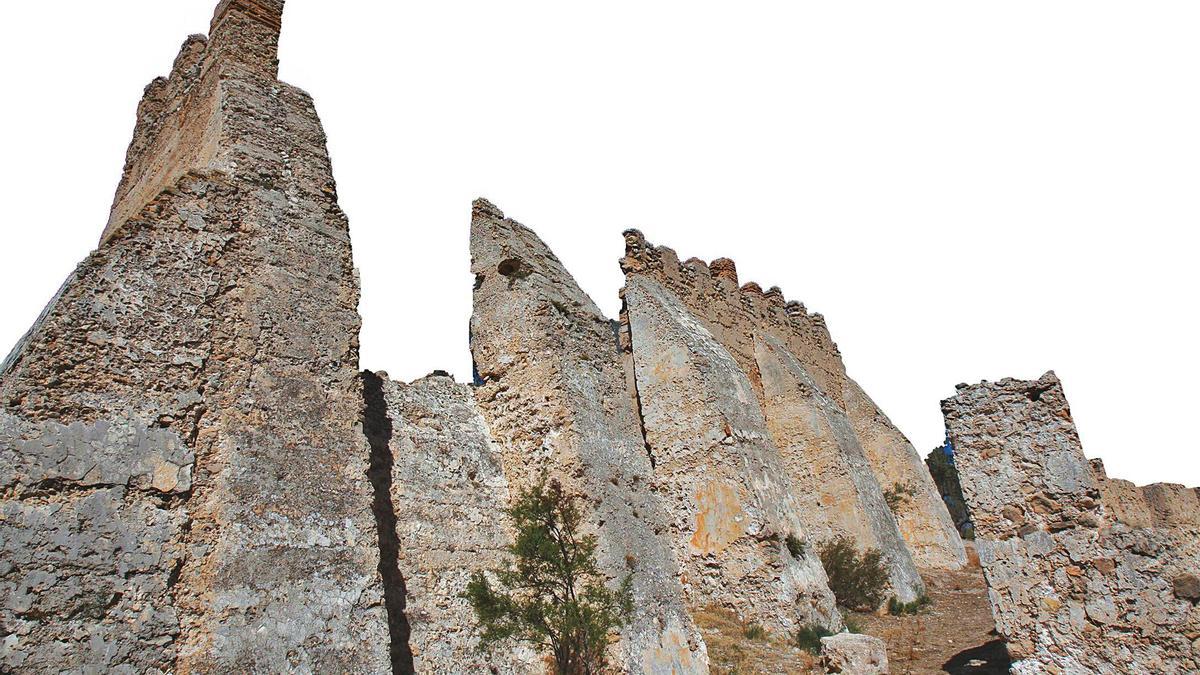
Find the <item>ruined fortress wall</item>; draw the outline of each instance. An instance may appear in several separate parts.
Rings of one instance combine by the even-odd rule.
[[[1054,532],[1076,527],[1097,528],[1106,523],[1098,485],[1083,452],[1060,381],[1052,371],[1033,383],[1010,379],[963,388],[942,406],[959,470],[965,498],[969,505],[977,536],[997,541],[1039,530]]]
[[[505,673],[541,673],[544,665],[530,649],[519,647],[487,653],[478,650],[479,637],[473,612],[463,594],[473,572],[500,568],[512,539],[504,514],[511,498],[498,453],[469,387],[455,383],[451,377],[434,375],[409,384],[386,381],[386,374],[365,374],[368,438],[372,438],[374,465],[385,472],[374,481],[388,498],[386,519],[394,523],[395,543],[383,543],[384,559],[394,554],[398,576],[384,579],[390,593],[399,593],[403,611],[397,618],[408,639],[401,641],[399,659],[419,673],[482,672]]]
[[[879,485],[885,490],[899,487],[912,495],[896,514],[901,532],[917,565],[933,568],[958,569],[966,563],[965,549],[941,498],[917,451],[848,375],[822,315],[809,313],[801,303],[786,301],[778,287],[764,292],[755,282],[739,287],[736,266],[728,259],[717,259],[710,265],[693,258],[681,264],[672,248],[651,246],[640,232],[631,230],[625,233],[626,253],[621,265],[627,277],[644,276],[655,280],[674,295],[730,353],[751,382],[758,397],[763,395],[755,349],[755,336],[768,336],[777,341],[806,371],[818,390],[849,417]],[[790,447],[790,443],[780,440],[780,447]]]
[[[1090,463],[1094,479],[1099,487],[1106,515],[1112,522],[1121,523],[1133,528],[1145,528],[1154,526],[1154,514],[1141,488],[1129,481],[1108,477],[1102,459],[1091,459]]]
[[[1187,528],[1200,528],[1200,501],[1195,490],[1178,484],[1158,483],[1143,487],[1142,492],[1152,514],[1154,526],[1166,528],[1180,527]]]
[[[1098,482],[1084,456],[1060,382],[1051,372],[1036,381],[1006,380],[961,388],[957,396],[942,403],[965,496],[977,529],[977,544],[998,629],[1015,659],[1014,673],[1058,672],[1121,673],[1193,672],[1200,664],[1200,645],[1191,644],[1200,634],[1200,582],[1193,576],[1200,562],[1196,531],[1179,528],[1131,528],[1119,521],[1114,523],[1101,502],[1104,481]]]
[[[183,155],[209,152],[192,146],[201,142],[228,162],[201,166],[190,162],[139,189],[124,189],[152,172],[161,145],[152,121],[159,102],[145,102],[118,205],[123,218],[74,274],[3,368],[0,391],[5,414],[3,510],[32,548],[27,557],[7,553],[2,582],[26,601],[4,608],[5,666],[34,670],[47,666],[96,670],[384,670],[389,662],[369,485],[364,479],[368,453],[359,425],[362,398],[357,373],[357,289],[345,219],[338,208],[319,122],[307,95],[275,80],[274,52],[282,3],[235,0],[221,5],[211,40],[189,39],[173,76],[211,87],[213,115]],[[58,512],[62,535],[32,527]],[[80,548],[62,547],[60,537],[76,536]],[[117,558],[104,554],[108,545],[130,552]],[[168,101],[158,114],[176,114]],[[103,471],[78,468],[95,462]]]
[[[530,486],[544,471],[584,498],[591,510],[589,521],[599,537],[601,566],[615,581],[633,573],[635,616],[623,633],[620,660],[630,671],[669,672],[706,672],[707,651],[685,607],[677,563],[669,541],[659,534],[665,526],[663,506],[652,490],[653,472],[638,419],[627,391],[613,328],[552,253],[529,229],[507,218],[494,206],[482,200],[474,204],[471,235],[472,269],[476,279],[471,334],[473,360],[481,383],[475,395],[498,445],[508,480],[514,490]]]
[[[1106,513],[1114,521],[1133,527],[1195,528],[1200,527],[1200,490],[1177,484],[1159,483],[1141,487],[1129,481],[1108,477],[1102,459],[1091,459],[1092,474],[1099,485]]]
[[[278,72],[277,53],[284,0],[222,0],[215,13],[210,29],[211,41],[203,35],[193,35],[186,40],[168,77],[157,78],[147,86],[137,112],[137,121],[108,222],[101,239],[104,243],[145,205],[189,173],[206,173],[230,168],[229,157],[221,157],[231,148],[224,138],[227,98],[222,90],[225,80],[254,79],[275,80]]]
[[[668,530],[681,565],[689,602],[696,607],[715,605],[735,612],[745,620],[785,633],[812,622],[835,630],[842,625],[827,578],[801,520],[789,477],[769,434],[763,414],[747,377],[729,354],[669,292],[652,279],[632,277],[624,292],[632,343],[638,393],[648,445],[655,462],[653,485],[669,508]],[[785,543],[790,535],[803,545],[794,555]]]
[[[880,550],[888,572],[891,594],[902,602],[912,602],[924,593],[925,587],[891,510],[845,413],[817,388],[812,378],[795,357],[770,336],[756,337],[756,355],[763,393],[763,407],[769,431],[779,449],[785,468],[795,483],[793,493],[800,504],[800,511],[812,537],[821,542],[835,535],[848,537],[863,547]]]

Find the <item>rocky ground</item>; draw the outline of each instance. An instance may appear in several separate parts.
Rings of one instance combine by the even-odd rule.
[[[890,667],[893,675],[936,673],[950,673],[954,675],[987,675],[1008,673],[1009,661],[1003,642],[996,633],[981,569],[977,565],[975,556],[971,555],[973,564],[962,571],[954,572],[922,570],[932,604],[918,615],[899,617],[852,613],[851,621],[857,623],[862,632],[881,638],[887,643]]]
[[[922,570],[932,604],[918,615],[902,616],[850,613],[846,619],[860,632],[881,638],[887,643],[890,666],[892,675],[940,673],[956,675],[990,675],[1008,673],[1009,659],[1003,643],[995,631],[984,580],[975,556],[971,555],[972,565],[960,572]],[[696,621],[705,636],[714,675],[766,675],[821,672],[814,657],[796,647],[790,636],[752,633],[730,613],[712,609],[697,613]]]
[[[817,658],[799,649],[792,643],[791,636],[754,633],[732,613],[718,608],[709,608],[696,613],[694,618],[705,639],[709,655],[711,675],[777,675],[781,673],[817,673]]]

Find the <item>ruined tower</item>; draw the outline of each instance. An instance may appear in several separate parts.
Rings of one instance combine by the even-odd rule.
[[[386,670],[390,662],[370,486],[364,478],[369,454],[360,427],[362,400],[357,370],[358,290],[345,215],[339,209],[323,132],[309,95],[277,80],[277,50],[284,0],[224,0],[216,10],[209,35],[187,38],[170,74],[147,86],[119,189],[99,246],[75,271],[0,370],[0,479],[4,482],[0,534],[9,544],[0,595],[13,599],[0,609],[6,640],[1,669],[111,671]]]
[[[1194,489],[1162,484],[1140,489],[1126,481],[1114,481],[1085,457],[1061,383],[1052,371],[1031,382],[1011,379],[960,386],[957,394],[941,403],[967,503],[976,527],[977,543],[997,627],[1014,659],[1013,673],[1195,673],[1200,665],[1200,507]],[[1169,498],[1174,507],[1161,506]]]

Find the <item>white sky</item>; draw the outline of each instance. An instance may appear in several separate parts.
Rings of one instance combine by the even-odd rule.
[[[1183,431],[1197,415],[1199,370],[1196,308],[1200,165],[1200,6],[1194,2],[685,2],[613,0],[603,3],[455,0],[412,2],[290,0],[282,50],[282,78],[313,93],[323,117],[363,280],[363,365],[408,380],[440,367],[469,378],[467,335],[471,288],[467,242],[470,199],[484,195],[543,236],[595,300],[615,317],[623,229],[632,225],[686,257],[732,257],[741,274],[825,314],[850,371],[922,451],[930,450],[944,435],[939,403],[960,382],[1038,375],[1053,367],[1063,379],[1089,456],[1103,456],[1112,476],[1200,484],[1197,438]],[[6,160],[0,166],[6,217],[0,251],[0,353],[15,343],[75,264],[93,248],[104,225],[143,86],[168,69],[186,34],[205,31],[216,0],[9,3],[0,30],[5,99],[0,111]]]

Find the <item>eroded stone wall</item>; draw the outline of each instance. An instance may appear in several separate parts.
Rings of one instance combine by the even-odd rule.
[[[362,401],[357,369],[358,291],[345,218],[338,206],[323,134],[310,97],[274,77],[282,0],[229,0],[219,6],[209,39],[188,39],[169,79],[152,84],[142,105],[124,176],[100,247],[82,263],[0,370],[0,398],[8,430],[2,439],[5,522],[26,545],[19,551],[7,545],[0,578],[22,601],[0,610],[5,638],[0,657],[6,668],[162,671],[386,670],[390,665],[370,486],[365,477],[369,450],[360,428]],[[57,532],[37,527],[53,517]]]
[[[1015,660],[1013,672],[1114,673],[1193,672],[1200,664],[1200,607],[1200,583],[1195,576],[1200,560],[1197,530],[1185,527],[1128,527],[1127,522],[1145,523],[1149,511],[1123,505],[1108,509],[1103,494],[1117,499],[1129,489],[1098,478],[1083,454],[1060,381],[1051,372],[1036,381],[1006,380],[960,388],[958,395],[942,403],[964,493],[976,528],[978,549],[997,626]]]
[[[637,389],[649,449],[656,465],[651,484],[669,510],[668,531],[676,549],[689,602],[696,607],[715,605],[735,612],[746,621],[759,623],[783,634],[810,623],[837,630],[842,624],[823,568],[803,524],[792,487],[749,381],[732,357],[671,293],[650,278],[629,278],[624,295],[632,343]],[[789,535],[802,545],[794,554],[785,543]]]
[[[966,551],[934,483],[915,449],[852,379],[847,376],[841,355],[821,314],[809,313],[801,303],[786,301],[778,287],[764,291],[753,282],[740,286],[734,262],[720,258],[709,265],[693,257],[681,264],[673,249],[650,245],[638,230],[625,232],[626,254],[621,263],[628,279],[640,275],[654,280],[672,293],[727,351],[751,381],[755,395],[765,402],[756,345],[769,337],[802,369],[816,391],[847,418],[880,488],[905,494],[902,505],[894,513],[912,560],[919,566],[955,570],[966,563]],[[859,541],[863,545],[878,545],[888,539],[873,536]],[[781,438],[775,440],[786,454],[793,446],[790,440]],[[903,556],[895,556],[896,564],[904,567]]]
[[[793,491],[811,535],[819,542],[837,535],[846,536],[863,548],[880,550],[888,573],[891,595],[903,602],[912,602],[924,593],[925,587],[891,510],[846,414],[816,387],[813,379],[800,362],[771,336],[758,336],[756,340],[756,356],[763,393],[763,407],[770,434],[778,447],[785,467],[794,482]]]
[[[633,574],[635,617],[623,632],[618,661],[634,672],[707,672],[707,652],[685,606],[677,562],[668,539],[661,535],[666,523],[664,506],[652,489],[654,474],[639,421],[626,386],[614,328],[538,236],[481,199],[474,204],[471,234],[472,270],[476,279],[471,333],[472,355],[481,383],[475,394],[498,447],[512,489],[528,487],[545,472],[585,499],[590,509],[589,523],[598,535],[600,564],[614,581]]]
[[[419,673],[482,672],[505,673],[541,673],[544,665],[533,651],[519,646],[499,648],[489,653],[479,651],[475,615],[462,596],[473,572],[500,568],[512,538],[504,513],[511,497],[498,452],[470,388],[442,375],[433,375],[409,384],[388,381],[385,374],[364,374],[371,417],[367,425],[385,425],[374,430],[386,437],[383,461],[389,462],[386,486],[395,527],[396,568],[400,576],[384,582],[400,586],[392,591],[403,594],[401,636],[408,653],[399,653]]]

